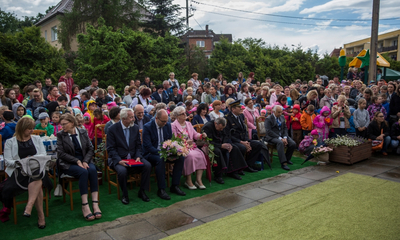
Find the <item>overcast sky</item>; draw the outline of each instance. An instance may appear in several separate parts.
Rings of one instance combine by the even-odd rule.
[[[372,22],[364,20],[370,20],[372,11],[372,0],[276,0],[272,1],[228,0],[196,0],[201,4],[197,4],[193,1],[189,0],[189,4],[197,10],[193,12],[194,16],[190,19],[189,24],[194,30],[205,29],[206,24],[216,33],[229,33],[233,35],[234,40],[248,37],[261,38],[268,44],[281,46],[285,45],[289,46],[301,44],[304,49],[310,48],[318,51],[319,54],[328,53],[346,43],[365,38],[369,36],[371,32],[370,26]],[[59,0],[0,0],[0,6],[2,10],[14,12],[19,16],[35,16],[39,12],[44,13],[49,6],[58,4]],[[399,0],[382,0],[380,8],[380,19],[395,18],[399,20],[380,20],[379,33],[387,32],[400,29],[400,8]],[[263,14],[274,14],[294,17],[321,18],[320,20],[313,20],[294,18],[287,18],[265,15]],[[186,6],[186,0],[174,0],[175,3]],[[348,19],[360,21],[338,21],[332,19]],[[187,13],[183,9],[181,14]]]

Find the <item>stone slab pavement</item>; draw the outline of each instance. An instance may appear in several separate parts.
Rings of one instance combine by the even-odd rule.
[[[362,174],[393,181],[400,182],[400,157],[393,155],[386,156],[376,155],[369,159],[352,165],[347,165],[332,163],[325,166],[313,166],[293,171],[270,178],[209,194],[199,197],[182,201],[165,208],[158,208],[142,214],[132,215],[120,218],[110,222],[105,222],[60,233],[42,238],[44,240],[63,239],[108,240],[113,239],[117,240],[134,239],[160,239],[200,225],[241,211],[306,188],[349,172],[358,174]]]

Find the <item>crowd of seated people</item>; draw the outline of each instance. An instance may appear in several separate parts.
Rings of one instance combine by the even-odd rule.
[[[157,86],[146,76],[143,81],[132,79],[120,94],[113,86],[102,86],[101,81],[93,78],[90,86],[81,89],[73,80],[73,71],[69,68],[54,85],[52,78],[46,78],[43,85],[39,79],[21,89],[17,84],[6,88],[0,83],[0,130],[7,174],[11,180],[20,171],[15,165],[15,161],[26,157],[47,154],[39,137],[31,134],[34,129],[43,130],[43,135],[57,137],[57,154],[59,171],[78,179],[82,203],[83,218],[89,221],[103,217],[98,200],[97,169],[93,162],[95,145],[105,141],[108,154],[108,166],[116,173],[122,193],[121,203],[130,204],[127,183],[129,174],[142,174],[138,198],[146,202],[150,201],[148,195],[151,171],[154,167],[157,180],[157,196],[164,200],[171,200],[171,194],[186,196],[179,183],[183,174],[185,179],[184,187],[189,190],[206,189],[201,178],[208,164],[207,149],[192,147],[188,155],[174,159],[163,159],[160,154],[164,142],[177,135],[184,136],[190,146],[194,146],[197,140],[208,138],[215,147],[216,163],[211,166],[216,183],[224,184],[224,176],[239,180],[246,177],[245,172],[251,174],[262,169],[256,162],[269,161],[267,143],[275,146],[282,169],[289,171],[293,152],[305,141],[317,139],[320,146],[324,139],[345,135],[357,136],[383,143],[379,154],[387,155],[390,148],[394,154],[400,154],[400,81],[386,81],[382,78],[368,86],[363,83],[357,69],[350,69],[347,80],[339,81],[338,76],[324,83],[317,75],[314,81],[296,80],[286,86],[280,82],[273,82],[271,78],[258,81],[254,73],[249,73],[247,80],[241,72],[236,80],[228,81],[220,73],[217,78],[200,80],[197,73],[193,73],[187,83],[177,79],[172,71],[167,79]],[[29,218],[34,205],[38,212],[38,227],[42,229],[46,226],[42,205],[43,193],[42,187],[51,188],[48,177],[36,181],[19,174],[18,181],[28,188],[29,199],[23,214]],[[0,212],[0,220],[6,221],[11,210],[13,197],[23,192],[14,181],[5,181],[0,197],[4,207]],[[167,164],[173,164],[171,186],[167,189],[165,174]],[[129,160],[141,163],[140,167],[128,167]],[[265,136],[261,136],[258,129],[260,121],[265,129]],[[90,186],[92,212],[88,200],[88,182]],[[95,128],[99,124],[105,124],[104,132]],[[195,125],[202,129],[198,133]],[[311,153],[310,148],[303,153]]]

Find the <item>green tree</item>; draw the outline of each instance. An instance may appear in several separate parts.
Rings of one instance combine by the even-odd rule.
[[[204,78],[209,76],[209,62],[207,57],[201,48],[200,48],[196,46],[192,46],[189,50],[187,46],[185,49],[186,56],[185,63],[182,70],[188,70],[182,75],[188,78],[186,79],[190,79],[192,73],[198,73],[199,75],[199,79],[204,79]]]
[[[75,79],[83,86],[89,85],[92,78],[96,78],[100,80],[99,85],[104,88],[110,85],[114,85],[119,92],[126,86],[131,79],[142,78],[147,75],[157,84],[168,78],[168,73],[172,71],[179,75],[180,67],[184,60],[184,56],[183,49],[178,48],[179,39],[171,35],[167,34],[165,38],[160,37],[154,38],[145,32],[135,31],[127,27],[123,27],[115,32],[112,27],[106,26],[105,19],[99,18],[97,27],[87,24],[87,34],[78,34],[78,42],[79,44],[78,57],[75,61],[76,69]]]
[[[140,11],[142,8],[136,1],[132,0],[74,0],[74,4],[71,12],[68,12],[59,17],[60,22],[59,39],[61,42],[63,47],[66,51],[70,50],[70,43],[75,35],[86,32],[86,24],[96,25],[97,21],[100,17],[104,19],[108,26],[111,26],[114,31],[125,26],[132,29],[138,29],[139,25],[139,20],[141,16]]]
[[[173,4],[171,0],[143,0],[139,2],[142,2],[151,13],[148,20],[143,22],[144,31],[151,33],[154,35],[165,37],[167,32],[173,33],[178,36],[182,35],[187,29],[187,27],[185,23],[186,19],[185,17],[181,17],[179,16],[182,9],[178,4]]]
[[[31,83],[35,80],[42,80],[46,77],[50,77],[54,80],[58,80],[60,76],[64,73],[67,66],[63,57],[63,51],[56,48],[47,43],[40,33],[40,28],[34,26],[22,28],[22,31],[14,34],[6,33],[0,33],[0,59],[0,77],[3,84],[7,86],[17,83],[22,87],[29,83]]]
[[[0,32],[5,33],[13,33],[18,31],[20,27],[20,21],[16,16],[14,13],[6,12],[0,9]]]
[[[36,17],[30,16],[25,16],[21,19],[18,18],[16,14],[8,12],[3,12],[0,7],[0,32],[7,33],[14,33],[22,30],[23,27],[28,27],[32,26],[37,23],[40,19],[44,17],[46,13],[54,7],[52,6],[47,9],[45,14],[40,13],[38,13]]]

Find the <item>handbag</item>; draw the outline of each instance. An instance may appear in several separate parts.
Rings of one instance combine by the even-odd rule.
[[[383,146],[383,142],[385,141],[377,140],[373,140],[372,143],[372,151],[378,151],[382,150]],[[381,129],[381,134],[383,134],[383,129]]]
[[[55,190],[54,191],[54,195],[55,197],[59,197],[63,196],[63,192],[61,184],[57,184],[57,186]]]
[[[16,167],[20,169],[22,175],[30,178],[34,180],[34,181],[39,180],[44,178],[46,174],[46,170],[48,170],[51,159],[51,156],[34,156],[25,158],[18,160],[15,161]],[[27,188],[23,187],[18,181],[18,172],[17,168],[14,172],[15,177],[17,185],[23,189],[27,190]]]

